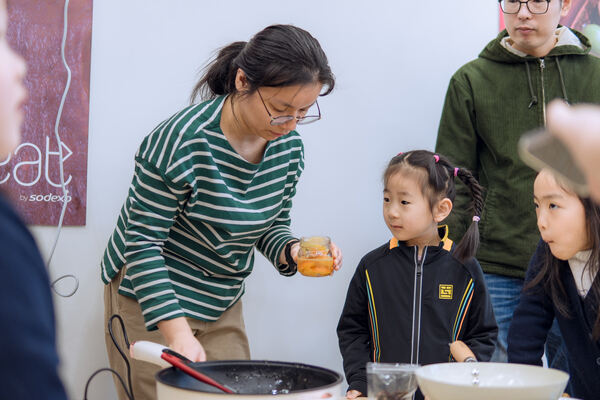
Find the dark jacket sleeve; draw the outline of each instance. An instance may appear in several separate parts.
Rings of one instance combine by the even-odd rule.
[[[0,353],[5,360],[0,367],[0,397],[4,399],[19,400],[43,399],[52,400],[62,400],[67,398],[58,374],[58,356],[56,348],[54,312],[47,271],[33,238],[25,226],[4,201],[0,200],[0,268],[2,275],[0,282],[0,324],[1,328]]]
[[[371,341],[369,322],[368,301],[366,293],[366,283],[365,270],[362,260],[350,283],[344,307],[338,324],[337,331],[340,349],[343,359],[343,364],[346,377],[349,386],[348,390],[357,390],[364,395],[367,395],[366,363],[370,361]]]
[[[555,316],[551,299],[539,284],[530,289],[524,289],[521,295],[519,303],[513,315],[508,336],[508,361],[512,363],[519,363],[537,365],[542,365],[542,357],[548,332]],[[544,258],[543,241],[539,241],[535,254],[531,260],[526,274],[525,287],[539,272],[543,264]]]
[[[466,330],[462,336],[463,340],[475,355],[478,361],[489,361],[494,351],[497,340],[498,330],[492,306],[491,301],[479,262],[473,258],[467,262],[474,282],[474,290],[468,317]]]
[[[435,151],[445,156],[457,167],[466,168],[478,178],[478,138],[475,128],[476,124],[472,90],[467,84],[459,71],[451,79],[447,91],[436,142]],[[470,208],[471,196],[469,189],[462,181],[456,179],[456,194],[452,212],[444,221],[450,228],[453,240],[458,243],[465,233],[471,222]]]

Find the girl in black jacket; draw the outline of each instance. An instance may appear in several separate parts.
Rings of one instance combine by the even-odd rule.
[[[337,329],[348,386],[347,399],[367,394],[366,362],[381,362],[426,364],[452,361],[448,344],[460,339],[469,346],[479,360],[487,361],[493,353],[497,335],[497,328],[491,304],[479,263],[473,258],[478,244],[478,222],[483,208],[482,189],[469,171],[455,168],[442,156],[421,150],[400,154],[391,160],[384,174],[383,210],[385,222],[394,236],[389,242],[367,254],[360,262],[350,284],[345,304]],[[438,226],[450,213],[455,195],[454,181],[457,176],[472,192],[473,223],[457,247],[448,238],[447,228]]]
[[[524,290],[512,320],[508,340],[508,357],[510,362],[541,365],[546,337],[554,318],[556,318],[567,348],[572,396],[587,400],[600,399],[600,281],[597,275],[600,261],[600,207],[589,199],[583,199],[564,186],[547,170],[541,170],[534,183],[534,200],[537,216],[537,223],[542,239],[530,263]]]

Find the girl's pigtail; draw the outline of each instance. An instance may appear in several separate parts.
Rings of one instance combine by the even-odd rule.
[[[471,209],[473,213],[472,221],[470,225],[454,252],[455,257],[460,261],[463,262],[475,256],[480,242],[478,225],[484,205],[483,190],[471,172],[465,169],[454,169],[453,172],[469,189],[472,196]]]
[[[203,75],[194,88],[190,97],[191,104],[199,97],[202,100],[208,100],[220,95],[228,94],[236,92],[235,81],[238,67],[235,61],[245,47],[247,42],[239,41],[230,44],[220,49],[215,58],[204,68]]]

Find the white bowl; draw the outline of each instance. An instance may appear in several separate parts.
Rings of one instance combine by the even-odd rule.
[[[518,364],[476,362],[478,363],[444,363],[427,365],[416,370],[416,375],[419,386],[423,394],[430,400],[555,400],[561,396],[566,386],[569,376],[563,371],[535,366]],[[479,383],[474,384],[475,377]]]

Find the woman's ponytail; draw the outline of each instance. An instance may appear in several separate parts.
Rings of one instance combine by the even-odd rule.
[[[484,204],[483,189],[479,184],[471,172],[465,169],[461,169],[455,168],[455,174],[470,190],[472,198],[471,206],[472,216],[472,221],[466,232],[454,251],[455,257],[462,262],[475,256],[480,243],[479,234],[479,230],[478,226]]]
[[[238,41],[221,48],[216,56],[204,69],[204,74],[194,88],[190,97],[191,104],[199,97],[201,100],[208,100],[220,95],[233,93],[236,91],[235,84],[235,80],[238,67],[236,59],[245,47],[247,42],[242,41]]]
[[[206,67],[203,71],[203,76],[192,91],[191,98],[192,104],[198,97],[202,100],[209,100],[221,95],[237,95],[235,80],[239,68],[244,72],[247,84],[243,91],[242,95],[250,95],[260,87],[281,87],[319,83],[324,86],[320,96],[329,95],[335,84],[335,78],[328,63],[327,58],[318,41],[308,32],[292,25],[272,25],[255,34],[248,42],[235,42],[221,49],[215,58]]]

